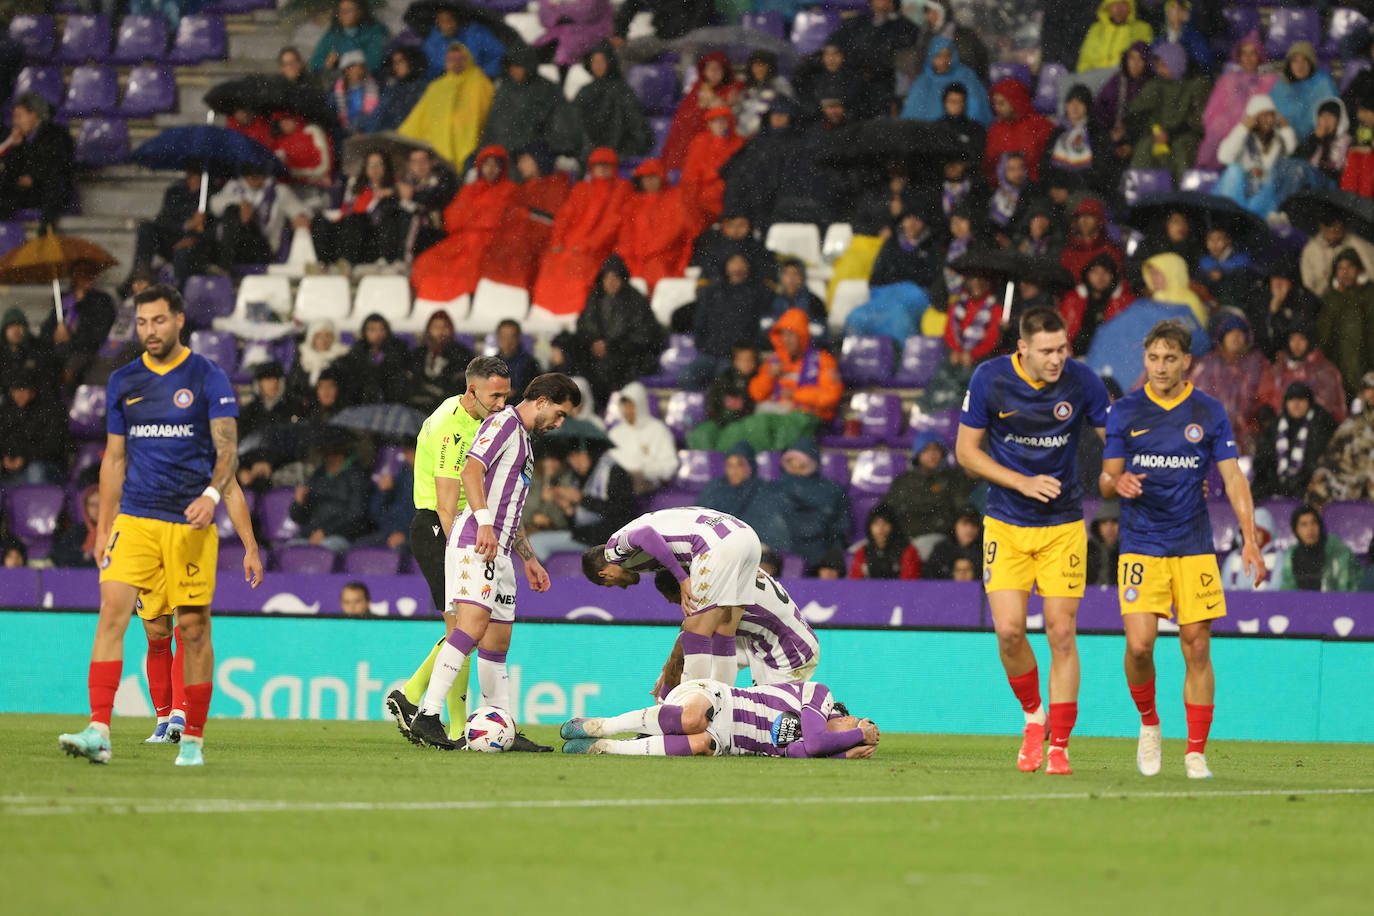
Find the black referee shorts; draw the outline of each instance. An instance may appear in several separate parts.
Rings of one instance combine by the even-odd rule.
[[[445,555],[446,541],[437,512],[427,509],[416,510],[410,530],[410,543],[413,556],[430,589],[433,603],[436,610],[442,611],[445,603]]]

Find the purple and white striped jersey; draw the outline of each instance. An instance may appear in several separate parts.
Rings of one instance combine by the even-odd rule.
[[[494,517],[494,529],[501,554],[508,556],[514,539],[520,530],[522,512],[533,471],[532,451],[528,434],[515,408],[511,406],[489,416],[479,428],[467,453],[466,461],[478,460],[485,468],[484,489],[487,505]],[[451,545],[459,547],[475,546],[479,527],[469,505],[456,519],[452,530]]]
[[[660,569],[669,569],[680,580],[688,573],[693,559],[715,548],[733,532],[748,529],[746,524],[733,516],[713,509],[692,506],[651,512],[637,518],[614,533],[605,546],[605,560],[632,572],[652,574]]]
[[[819,655],[819,645],[816,635],[805,619],[800,609],[782,586],[768,574],[759,570],[755,580],[757,595],[752,602],[743,606],[743,612],[735,635],[748,641],[750,652],[770,667],[779,671],[789,672],[801,667]]]
[[[836,715],[833,698],[827,686],[818,681],[730,689],[732,720],[729,727],[730,755],[789,756],[786,747],[778,747],[773,741],[773,724],[779,715],[786,713],[802,716],[804,710],[812,710],[807,719],[819,715],[819,721],[823,723]]]

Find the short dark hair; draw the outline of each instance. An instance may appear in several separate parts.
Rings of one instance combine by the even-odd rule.
[[[581,558],[581,566],[583,574],[588,580],[599,584],[599,572],[609,565],[605,555],[605,547],[597,546],[584,551]]]
[[[555,404],[567,402],[574,408],[580,407],[582,400],[581,391],[571,377],[562,373],[550,372],[539,376],[532,380],[523,393],[523,400],[533,401],[543,397]]]
[[[179,291],[169,284],[157,283],[134,295],[135,308],[140,305],[162,300],[166,301],[171,312],[178,314],[184,314],[184,301]]]
[[[521,326],[517,320],[507,318],[498,323],[496,330],[499,332],[502,328],[509,327],[513,327],[517,334],[521,334],[522,330]]]
[[[361,591],[366,600],[371,601],[371,596],[370,591],[367,585],[361,581],[354,580],[345,584],[341,589],[341,593],[351,590]]]
[[[1172,342],[1185,354],[1190,352],[1192,337],[1191,333],[1180,322],[1173,320],[1164,320],[1157,323],[1146,336],[1143,342],[1143,348],[1148,349],[1156,342],[1161,340]]]
[[[467,365],[465,372],[466,380],[470,383],[486,379],[494,376],[509,379],[510,373],[508,365],[498,357],[492,356],[479,356],[471,360]]]
[[[1035,306],[1025,311],[1020,318],[1019,327],[1020,338],[1028,343],[1034,334],[1042,332],[1052,333],[1066,330],[1066,325],[1061,315],[1054,309],[1048,306]]]

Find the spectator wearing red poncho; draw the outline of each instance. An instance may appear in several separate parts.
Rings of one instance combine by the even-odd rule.
[[[331,142],[322,127],[305,121],[294,113],[281,111],[273,114],[272,119],[275,135],[272,149],[288,170],[284,182],[294,186],[321,190],[300,194],[304,200],[307,196],[322,197],[330,186],[333,167],[333,155]]]
[[[1119,274],[1124,264],[1124,254],[1120,246],[1106,236],[1107,217],[1104,205],[1096,198],[1089,197],[1082,200],[1074,210],[1073,229],[1069,239],[1060,256],[1060,263],[1074,277],[1081,277],[1088,264],[1100,255],[1105,254],[1111,258]]]
[[[682,276],[690,259],[695,232],[681,189],[669,186],[663,164],[658,159],[649,159],[640,164],[634,172],[637,189],[630,199],[622,218],[615,249],[628,267],[631,276],[644,278],[651,294],[660,278]]]
[[[1033,111],[1030,93],[1026,86],[1017,80],[1008,78],[999,81],[992,86],[989,95],[996,119],[988,130],[983,165],[985,177],[992,185],[997,183],[996,169],[1002,153],[1019,152],[1025,155],[1031,181],[1039,180],[1039,168],[1043,154],[1054,128],[1049,120]]]
[[[736,133],[734,116],[729,107],[721,105],[708,110],[705,115],[707,130],[695,136],[689,146],[680,184],[682,195],[689,208],[694,222],[692,234],[697,234],[717,221],[723,211],[724,180],[720,174],[720,169],[745,143]]]
[[[554,170],[554,155],[543,143],[536,142],[518,152],[515,165],[520,182],[507,204],[495,234],[501,244],[488,246],[481,266],[480,275],[497,283],[529,289],[534,285],[541,257],[548,246],[555,219],[572,190],[567,173]]]
[[[580,312],[607,256],[612,252],[625,210],[633,191],[629,182],[617,176],[618,157],[613,149],[603,147],[593,150],[588,160],[589,178],[575,186],[554,222],[550,247],[543,258],[532,296],[535,304],[555,314],[575,314]]]
[[[260,143],[270,150],[274,148],[275,142],[271,122],[266,118],[247,109],[238,109],[226,119],[226,126],[230,129],[242,134]]]
[[[1065,322],[1071,354],[1081,356],[1085,353],[1098,326],[1114,317],[1136,299],[1135,295],[1121,277],[1119,267],[1109,254],[1102,253],[1092,259],[1079,275],[1080,283],[1061,297],[1058,309]]]
[[[444,224],[448,234],[446,238],[417,257],[411,274],[417,298],[440,301],[448,301],[474,291],[481,273],[483,258],[497,236],[497,230],[507,206],[518,188],[508,177],[508,158],[505,148],[498,146],[487,146],[479,152],[476,159],[477,179],[462,188],[444,210]]]
[[[698,79],[676,110],[660,156],[669,171],[684,168],[690,143],[696,136],[706,130],[706,112],[721,105],[732,107],[744,89],[744,83],[733,75],[728,57],[722,52],[714,52],[700,58],[696,66]]]

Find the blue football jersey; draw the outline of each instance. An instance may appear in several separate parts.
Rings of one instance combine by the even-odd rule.
[[[1101,380],[1085,365],[1072,359],[1067,360],[1060,378],[1052,384],[1033,382],[1022,369],[1016,354],[987,361],[975,369],[965,397],[960,423],[974,429],[985,429],[989,453],[998,464],[1025,475],[1049,475],[1061,483],[1060,495],[1047,504],[991,483],[985,515],[1020,527],[1044,527],[1079,521],[1083,516],[1077,470],[1078,443],[1085,419],[1092,428],[1105,427],[1110,398]]]
[[[1186,383],[1183,393],[1169,403],[1158,400],[1147,386],[1118,400],[1110,410],[1104,458],[1125,458],[1125,471],[1145,475],[1140,497],[1121,500],[1121,552],[1163,557],[1193,556],[1214,553],[1214,545],[1202,487],[1212,462],[1238,457],[1236,442],[1223,404]]]
[[[217,455],[209,428],[211,419],[238,416],[237,397],[224,371],[207,359],[184,348],[181,358],[169,368],[153,368],[145,355],[113,372],[107,386],[107,433],[126,436],[126,471],[119,511],[125,514],[185,524],[184,511],[209,485]]]

